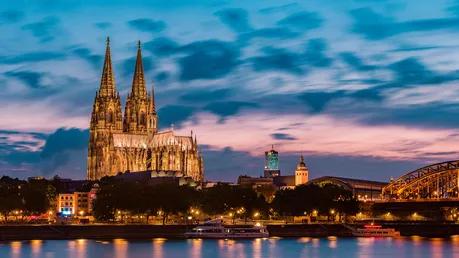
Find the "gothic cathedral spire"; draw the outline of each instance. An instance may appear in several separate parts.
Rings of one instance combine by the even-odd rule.
[[[157,132],[157,120],[154,101],[154,91],[152,94],[151,99],[147,94],[146,85],[144,75],[144,69],[142,60],[141,43],[139,40],[138,46],[136,62],[134,70],[133,81],[131,91],[126,100],[124,119],[124,131],[139,134],[147,134],[151,135]]]
[[[110,49],[110,39],[108,36],[107,41],[106,50],[101,80],[99,93],[102,97],[106,97],[109,96],[114,97],[116,96],[116,92],[114,76],[113,72],[111,56]]]
[[[134,71],[133,84],[132,82],[131,96],[143,99],[147,97],[146,85],[144,77],[144,71],[142,59],[141,47],[141,43],[142,42],[138,41],[138,48],[136,62]]]

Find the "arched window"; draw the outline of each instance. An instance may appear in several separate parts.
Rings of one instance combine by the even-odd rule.
[[[113,116],[113,112],[111,109],[108,114],[108,123],[113,123],[114,121]]]
[[[146,125],[146,120],[144,112],[142,110],[140,117],[140,125]]]

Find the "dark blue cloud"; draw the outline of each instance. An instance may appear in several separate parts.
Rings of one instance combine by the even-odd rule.
[[[145,42],[143,45],[143,49],[152,53],[157,56],[167,56],[172,55],[178,53],[181,49],[180,45],[171,39],[166,37],[157,37],[159,38],[155,38],[153,41]]]
[[[358,71],[369,71],[377,69],[377,67],[375,66],[365,64],[358,56],[353,53],[349,52],[343,52],[345,53],[340,53],[340,56],[343,61],[351,67]]]
[[[155,76],[155,81],[159,83],[163,82],[167,82],[170,77],[170,74],[169,73],[165,71],[162,71],[158,73]]]
[[[206,41],[200,41],[189,44],[182,47],[182,51],[190,54],[179,59],[180,71],[179,79],[183,81],[187,81],[199,79],[215,79],[223,77],[230,73],[240,64],[239,57],[239,48],[230,43],[216,40],[210,40]]]
[[[95,23],[94,26],[99,29],[104,30],[105,30],[112,27],[112,24],[108,22],[97,22],[99,23]]]
[[[459,17],[453,17],[426,19],[414,20],[402,22],[396,21],[393,17],[377,13],[370,8],[359,8],[351,11],[350,13],[354,20],[354,24],[351,31],[362,35],[369,40],[379,40],[383,39],[404,33],[411,32],[415,32],[434,31],[444,29],[450,29],[459,30]]]
[[[324,38],[316,38],[308,41],[307,47],[306,51],[304,55],[305,61],[308,64],[313,67],[328,67],[332,64],[333,60],[327,56],[326,52],[327,50],[327,44]]]
[[[16,64],[30,62],[40,62],[52,60],[60,60],[65,59],[66,56],[67,55],[61,52],[28,52],[30,53],[25,53],[20,55],[0,58],[1,62],[7,64]]]
[[[344,92],[340,91],[336,91],[338,92],[306,92],[299,95],[299,99],[306,103],[310,108],[311,113],[317,113],[323,111],[328,103],[332,100],[338,98],[340,98],[344,96]]]
[[[286,51],[288,50],[271,47],[266,47],[260,50],[265,54],[263,56],[259,56],[248,59],[252,62],[252,66],[255,71],[281,71],[290,73],[296,75],[301,75],[305,73],[305,69],[301,67],[302,63],[298,54]]]
[[[440,74],[436,72],[429,69],[416,58],[407,58],[392,64],[387,68],[391,69],[394,73],[396,78],[395,84],[399,84],[401,86],[417,84],[440,84],[446,82],[453,81],[459,79],[458,75],[455,72],[447,74]]]
[[[259,106],[258,104],[250,102],[232,101],[229,101],[225,102],[213,102],[205,106],[204,109],[218,115],[223,119],[226,117],[235,115],[243,108],[258,108]]]
[[[196,110],[194,107],[190,106],[168,105],[165,106],[158,110],[158,122],[160,127],[163,127],[159,129],[168,128],[170,128],[171,124],[175,124],[176,127],[180,127],[181,123],[185,121],[191,117],[194,113]]]
[[[270,14],[282,12],[283,13],[289,10],[296,11],[300,8],[300,5],[297,3],[290,3],[292,4],[287,4],[279,6],[264,8],[259,10],[260,13],[265,14]]]
[[[24,16],[25,16],[23,12],[18,10],[6,10],[2,12],[0,12],[0,25],[3,23],[8,24],[17,23],[23,20]]]
[[[275,27],[271,28],[263,28],[240,34],[239,36],[239,40],[241,45],[247,45],[250,40],[253,39],[259,38],[270,39],[275,39],[286,40],[296,38],[301,35],[300,34],[300,33],[292,31],[292,30],[286,27]]]
[[[275,133],[270,135],[273,139],[278,140],[297,140],[297,138],[288,134],[280,133]]]
[[[249,24],[248,18],[248,14],[246,10],[239,8],[227,8],[229,9],[224,9],[219,11],[214,14],[219,17],[221,21],[227,25],[233,30],[236,32],[245,32],[251,30],[251,26]]]
[[[73,53],[79,57],[85,60],[90,64],[96,69],[100,69],[102,67],[103,63],[103,56],[101,55],[97,55],[92,53],[90,49],[86,48],[78,48],[73,50]]]
[[[302,11],[304,12],[300,12],[292,14],[279,21],[278,24],[284,26],[289,26],[299,30],[302,30],[306,31],[318,28],[322,25],[323,21],[323,19],[318,15],[320,14],[312,12],[308,12]]]
[[[212,91],[207,90],[203,90],[199,89],[201,90],[192,91],[180,96],[180,100],[183,101],[190,103],[209,102],[214,101],[218,101],[226,98],[231,94],[231,90],[230,89],[226,89],[210,90]]]
[[[54,40],[55,37],[57,32],[57,27],[60,21],[57,17],[47,17],[38,22],[32,23],[27,24],[21,27],[22,30],[30,31],[35,37],[39,38],[41,43],[48,42]]]
[[[157,33],[162,31],[164,30],[166,26],[165,22],[159,20],[157,21],[151,19],[145,18],[140,18],[142,19],[137,19],[129,21],[128,20],[128,25],[137,30],[145,32]]]
[[[21,71],[13,72],[15,71],[10,71],[3,74],[8,77],[14,78],[21,81],[29,87],[33,89],[37,89],[45,87],[41,84],[41,78],[46,74],[30,71]]]
[[[54,156],[64,152],[68,150],[83,149],[87,148],[89,140],[89,129],[83,130],[75,128],[65,129],[67,128],[60,128],[53,133],[49,135],[43,148],[39,156],[43,159],[48,159]]]

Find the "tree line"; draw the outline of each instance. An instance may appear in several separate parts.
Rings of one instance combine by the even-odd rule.
[[[352,192],[335,185],[329,184],[321,186],[315,184],[298,186],[294,189],[276,191],[274,198],[266,198],[264,194],[250,187],[236,186],[225,184],[218,184],[213,187],[200,190],[186,186],[179,186],[169,183],[162,183],[152,185],[128,182],[111,178],[101,184],[93,207],[95,218],[100,221],[107,221],[114,220],[118,217],[141,216],[147,223],[151,216],[161,217],[164,224],[171,215],[178,215],[183,219],[197,215],[197,212],[210,218],[221,216],[246,220],[250,218],[267,219],[277,217],[311,215],[316,216],[332,214],[338,216],[355,215],[359,210],[359,202],[352,196]]]
[[[22,219],[27,216],[44,214],[48,211],[51,202],[55,201],[57,195],[57,191],[52,181],[42,180],[34,180],[26,181],[12,178],[7,176],[0,177],[0,214],[3,218],[3,221],[7,224],[9,215],[19,217]]]

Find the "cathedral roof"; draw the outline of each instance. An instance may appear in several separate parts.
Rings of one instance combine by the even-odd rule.
[[[188,136],[175,136],[173,130],[159,133],[153,135],[153,137],[146,135],[135,134],[123,133],[113,134],[114,147],[127,147],[140,148],[145,149],[149,147],[158,147],[174,145],[181,145],[183,150],[188,149],[192,149],[193,145],[192,137]]]

